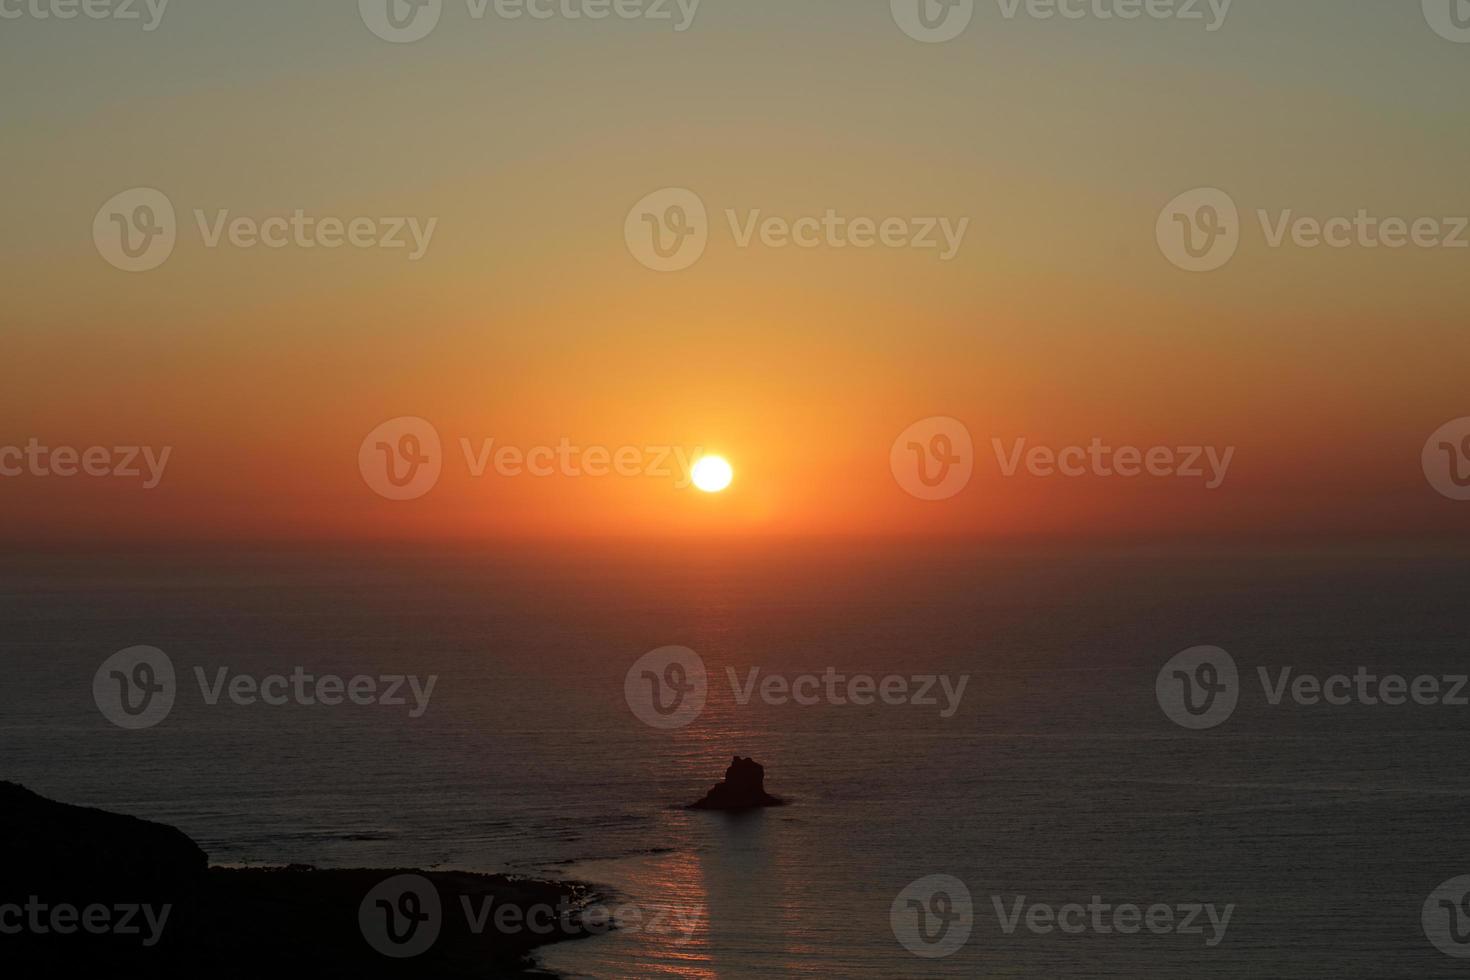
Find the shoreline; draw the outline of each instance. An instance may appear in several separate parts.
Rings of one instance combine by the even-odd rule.
[[[263,942],[289,950],[292,964],[329,972],[344,970],[357,975],[430,975],[447,977],[552,976],[533,956],[542,947],[596,935],[582,924],[582,914],[604,896],[589,884],[516,875],[406,868],[318,869],[299,865],[273,868],[210,867],[205,879],[204,914],[197,921],[199,943],[209,952],[197,966],[226,977]],[[407,933],[402,908],[417,908],[434,935],[420,952],[425,933],[406,943],[396,943],[389,933]],[[264,920],[260,933],[241,927],[242,916]],[[259,963],[244,969],[241,975],[259,975]],[[404,904],[404,895],[414,895],[412,904]]]
[[[9,871],[0,886],[0,906],[20,928],[0,936],[0,961],[41,971],[61,966],[108,971],[113,976],[257,978],[285,967],[294,975],[374,977],[433,976],[446,978],[556,976],[536,961],[534,952],[550,945],[605,934],[616,927],[583,918],[610,898],[608,891],[581,881],[550,880],[525,875],[408,868],[320,868],[303,864],[260,866],[210,865],[206,852],[177,828],[125,815],[51,801],[16,784],[0,782],[0,856]]]

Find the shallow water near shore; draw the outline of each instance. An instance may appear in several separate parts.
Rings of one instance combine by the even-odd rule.
[[[448,868],[568,877],[609,885],[646,923],[543,951],[542,962],[563,974],[600,977],[873,976],[1426,978],[1458,975],[1422,934],[1420,907],[1439,882],[1465,872],[1470,781],[1451,750],[1467,733],[1467,707],[1270,705],[1255,669],[1351,674],[1358,666],[1410,676],[1464,674],[1470,573],[1462,556],[1405,551],[1199,554],[848,546],[685,553],[675,549],[402,550],[8,554],[0,563],[0,606],[10,678],[0,696],[0,774],[51,797],[178,825],[219,863]],[[1233,903],[1229,933],[1212,949],[1196,936],[1006,933],[994,902],[1088,902],[1095,894],[1113,903]],[[206,703],[193,671],[288,675],[297,665],[317,674],[438,677],[422,718],[405,706]],[[971,675],[952,718],[931,705],[740,703],[727,678],[728,674]],[[1172,725],[1155,702],[1154,677],[1173,654],[1201,643],[1227,648],[1241,666],[1241,703],[1227,725],[1202,733]],[[138,643],[165,650],[179,670],[177,703],[157,728],[127,732],[107,722],[92,700],[93,673],[110,654]],[[624,702],[624,674],[643,653],[672,643],[695,649],[710,668],[709,704],[689,726],[663,732],[643,724]],[[974,933],[953,956],[920,960],[894,939],[889,907],[907,884],[932,873],[961,879],[975,898]],[[710,788],[735,753],[756,757],[788,806],[737,817],[682,809]]]

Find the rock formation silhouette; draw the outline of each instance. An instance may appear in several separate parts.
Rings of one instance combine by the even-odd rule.
[[[733,811],[783,805],[785,801],[766,792],[764,788],[764,767],[752,759],[735,756],[725,773],[724,779],[713,787],[702,799],[691,805],[690,809]]]

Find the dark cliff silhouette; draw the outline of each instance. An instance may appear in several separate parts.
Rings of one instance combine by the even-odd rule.
[[[523,977],[533,965],[526,954],[537,946],[592,934],[577,914],[545,916],[535,921],[544,928],[501,928],[493,912],[508,906],[582,910],[597,897],[586,886],[471,873],[373,869],[319,870],[309,867],[232,869],[210,868],[205,851],[178,829],[128,816],[51,801],[14,783],[0,782],[0,926],[0,960],[13,976],[40,976],[61,966],[80,976],[212,979],[268,976],[285,968],[292,977]],[[432,884],[440,906],[433,945],[415,956],[398,959],[384,955],[369,944],[361,914],[366,898],[385,880],[400,874],[418,875]]]
[[[752,759],[735,756],[726,771],[724,779],[713,787],[702,799],[691,805],[690,809],[735,811],[783,805],[785,801],[766,792],[764,788],[764,767]]]
[[[207,854],[176,828],[128,816],[50,801],[12,782],[0,782],[0,846],[4,853],[4,875],[0,887],[6,893],[40,891],[62,893],[116,886],[159,893],[179,892],[193,887],[208,868]]]

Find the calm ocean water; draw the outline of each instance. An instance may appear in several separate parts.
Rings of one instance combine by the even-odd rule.
[[[1439,883],[1470,871],[1470,776],[1459,755],[1470,743],[1470,707],[1269,705],[1255,669],[1450,675],[1470,672],[1470,566],[1462,556],[1402,550],[1204,553],[824,546],[634,549],[610,546],[443,551],[390,549],[8,554],[0,562],[0,615],[7,681],[0,688],[0,774],[60,800],[116,809],[180,826],[218,861],[501,870],[602,882],[661,924],[549,949],[542,961],[562,974],[601,977],[1189,977],[1424,978],[1464,976],[1465,966],[1429,945],[1420,908]],[[199,694],[193,670],[286,674],[299,665],[312,673],[438,675],[428,710],[415,720],[406,706],[209,706]],[[957,713],[915,705],[741,705],[731,693],[725,672],[971,675]],[[1006,933],[992,903],[1041,902],[1234,905],[1226,935],[1213,949],[1202,935]],[[1192,733],[1170,722],[1155,700],[1155,677],[1172,654],[1203,643],[1226,648],[1241,667],[1240,706],[1219,729]],[[162,648],[180,671],[179,700],[158,727],[130,733],[108,723],[93,702],[92,676],[108,655],[138,643]],[[688,727],[664,732],[640,723],[623,699],[624,674],[643,653],[672,643],[695,649],[711,669],[709,704]],[[895,939],[889,907],[910,882],[939,873],[962,880],[974,899],[973,933],[953,956],[921,960]],[[686,810],[737,752],[765,763],[768,787],[793,803],[738,819]]]

